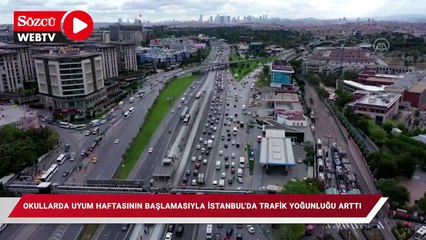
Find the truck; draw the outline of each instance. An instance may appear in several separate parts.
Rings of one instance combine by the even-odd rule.
[[[213,145],[213,141],[211,138],[209,141],[208,139],[207,145],[209,149],[211,149]]]
[[[202,185],[200,184],[204,184],[204,173],[199,173],[198,176],[198,182],[197,180],[198,184]]]

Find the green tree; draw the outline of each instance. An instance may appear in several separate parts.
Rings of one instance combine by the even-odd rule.
[[[423,197],[416,201],[416,205],[424,212],[426,212],[426,191],[423,196]]]
[[[273,235],[275,240],[299,240],[305,233],[304,225],[302,224],[288,224],[284,225],[279,225],[279,228],[275,231]]]
[[[378,183],[378,187],[380,191],[385,197],[389,197],[391,205],[394,207],[405,207],[407,203],[408,201],[409,203],[409,195],[408,191],[404,186],[400,184],[394,179],[380,179]]]
[[[359,74],[355,71],[351,70],[346,70],[345,72],[344,70],[343,76],[342,76],[344,80],[352,80],[352,81],[356,80],[356,79],[358,75]]]
[[[382,128],[388,133],[391,133],[392,128],[393,130],[394,125],[392,121],[386,121],[382,124]]]
[[[349,92],[339,88],[339,89],[336,90],[337,100],[336,98],[336,103],[339,107],[344,108],[346,104],[353,101],[353,97],[352,93]]]

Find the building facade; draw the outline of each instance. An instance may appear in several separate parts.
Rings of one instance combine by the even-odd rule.
[[[104,84],[104,76],[102,64],[102,58],[100,53],[72,52],[74,53],[52,54],[38,55],[34,56],[35,62],[39,93],[45,97],[43,101],[46,106],[56,110],[64,112],[83,111],[93,108],[106,100],[107,93]]]
[[[90,51],[95,51],[100,53],[102,58],[104,79],[110,79],[118,77],[119,73],[117,72],[119,72],[118,67],[119,69],[118,58],[118,49],[117,47],[113,45],[101,44],[89,44],[85,46],[85,50],[86,49]]]
[[[0,93],[13,93],[17,92],[21,89],[23,89],[23,82],[21,77],[22,73],[22,69],[20,63],[18,59],[18,52],[9,50],[0,49]]]
[[[381,124],[390,119],[398,113],[399,105],[401,98],[401,94],[385,93],[370,93],[358,99],[354,102],[348,104],[358,116],[365,115],[371,117],[377,124]]]
[[[403,100],[409,102],[410,102],[411,106],[416,108],[425,109],[426,107],[426,82],[420,82],[418,83],[413,85],[404,91],[403,96]]]
[[[137,65],[136,50],[136,46],[134,43],[130,42],[111,42],[110,44],[114,45],[117,49],[117,53],[118,71],[130,70],[131,71],[137,71],[138,67]]]
[[[292,67],[284,60],[276,60],[272,63],[271,76],[271,84],[269,84],[273,87],[282,87],[287,85],[293,85],[293,77],[294,71]]]
[[[22,82],[34,82],[35,80],[34,65],[34,61],[29,57],[31,56],[30,51],[30,46],[28,45],[6,44],[8,45],[0,45],[0,49],[11,50],[17,52],[17,60],[21,69],[21,73],[20,77]]]

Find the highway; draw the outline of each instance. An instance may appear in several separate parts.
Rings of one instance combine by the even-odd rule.
[[[374,180],[372,178],[369,169],[358,148],[351,138],[349,141],[347,138],[348,134],[344,130],[343,134],[338,128],[342,128],[335,119],[330,111],[319,98],[315,90],[310,84],[305,84],[305,93],[306,102],[309,106],[311,97],[313,101],[313,105],[309,107],[315,110],[315,136],[318,138],[329,139],[329,142],[322,142],[325,146],[329,145],[333,142],[335,142],[340,146],[342,146],[345,150],[351,163],[353,170],[356,173],[358,182],[359,182],[363,193],[369,193],[373,194],[377,193]],[[381,232],[386,239],[395,239],[388,224],[388,219],[383,218],[383,214],[379,213],[379,218],[374,220],[372,222],[384,227],[380,229]],[[353,234],[359,239],[365,239],[360,229],[356,227],[351,227]],[[332,229],[338,230],[340,227],[332,227]]]

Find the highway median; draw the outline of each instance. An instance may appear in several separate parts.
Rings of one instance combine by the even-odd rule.
[[[145,117],[144,121],[137,134],[125,152],[122,157],[122,161],[114,176],[115,179],[127,179],[143,152],[149,143],[157,128],[163,119],[170,110],[174,103],[193,82],[197,77],[197,75],[193,75],[189,76],[172,79],[161,91],[159,95],[147,113]]]

